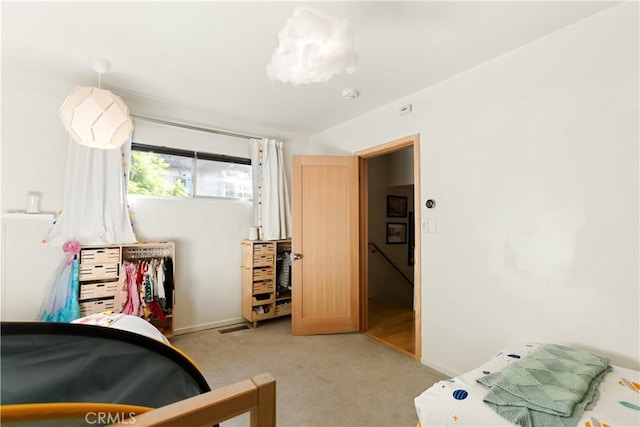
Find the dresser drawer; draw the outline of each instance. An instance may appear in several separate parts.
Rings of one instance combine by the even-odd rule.
[[[253,259],[253,266],[255,267],[266,266],[272,266],[274,263],[274,254],[272,253],[270,254],[264,254],[258,255],[254,254]]]
[[[272,292],[270,293],[255,295],[252,298],[252,306],[256,306],[261,305],[270,304],[275,302],[275,294]]]
[[[263,280],[273,280],[274,278],[274,271],[273,267],[263,267],[261,268],[257,268],[253,269],[253,279],[254,281]]]
[[[254,255],[263,255],[274,254],[275,252],[275,245],[271,243],[255,243],[253,246],[253,251]]]
[[[113,264],[80,264],[79,271],[79,280],[82,281],[92,280],[113,279],[119,277],[119,263]]]
[[[253,284],[253,293],[256,294],[272,292],[276,291],[275,290],[274,282],[270,280],[265,281],[255,282]]]
[[[120,262],[120,248],[99,248],[95,249],[82,249],[80,253],[80,264],[111,264]]]
[[[113,297],[117,290],[118,282],[112,282],[83,283],[80,284],[80,295],[79,299],[82,300],[100,298],[109,297]]]
[[[80,302],[79,304],[80,308],[80,312],[83,317],[86,316],[107,311],[114,311],[114,300],[112,297],[111,299],[95,300]]]

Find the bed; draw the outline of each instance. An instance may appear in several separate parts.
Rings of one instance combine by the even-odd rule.
[[[195,364],[188,356],[173,346],[156,330],[142,319],[117,316],[112,318],[95,316],[88,319],[79,319],[78,323],[3,322],[1,326],[2,339],[1,354],[1,425],[33,426],[37,425],[64,426],[99,424],[186,426],[211,425],[250,411],[252,426],[275,426],[275,380],[267,373],[212,391]]]
[[[523,343],[508,347],[500,351],[483,365],[460,376],[438,382],[414,399],[415,405],[421,426],[507,426],[516,425],[502,417],[483,401],[490,389],[476,381],[495,373],[501,373],[511,365],[517,363],[542,345],[535,343]],[[640,426],[640,372],[622,367],[612,366],[612,370],[604,374],[599,385],[599,397],[594,407],[585,411],[578,419],[577,425],[587,427]]]
[[[151,338],[164,343],[170,345],[170,341],[154,326],[149,322],[139,317],[131,315],[127,315],[122,313],[106,312],[102,312],[79,318],[70,323],[79,324],[99,326],[131,332]]]

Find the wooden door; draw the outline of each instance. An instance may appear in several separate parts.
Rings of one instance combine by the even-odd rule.
[[[292,206],[293,222],[292,252],[301,256],[292,262],[292,335],[324,334],[359,331],[359,222],[358,167],[357,157],[317,156],[293,156]]]

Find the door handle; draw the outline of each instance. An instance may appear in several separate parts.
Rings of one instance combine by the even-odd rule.
[[[293,253],[293,251],[290,255],[291,260],[293,261],[298,260],[302,258],[302,255],[297,253]]]

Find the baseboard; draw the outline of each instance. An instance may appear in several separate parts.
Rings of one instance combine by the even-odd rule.
[[[434,363],[423,358],[421,358],[421,363],[426,366],[439,372],[452,378],[457,376],[461,374],[459,373],[458,373],[444,366]]]
[[[240,317],[236,318],[228,319],[220,321],[201,324],[182,328],[174,329],[174,335],[178,335],[196,332],[204,330],[213,329],[242,323],[246,322],[244,318]]]

